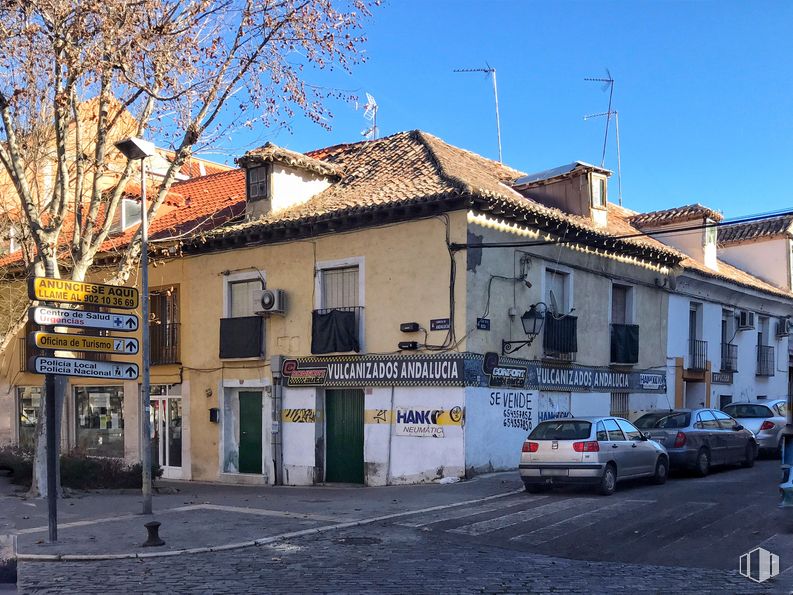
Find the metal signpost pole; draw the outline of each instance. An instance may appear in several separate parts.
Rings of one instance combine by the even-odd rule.
[[[141,226],[142,230],[141,255],[141,288],[142,298],[141,302],[142,314],[142,363],[143,367],[142,390],[142,410],[143,414],[142,435],[143,444],[141,461],[142,469],[143,514],[152,514],[151,442],[150,411],[150,351],[149,316],[148,261],[148,221],[146,191],[146,157],[140,159],[141,167],[141,207],[142,217]]]
[[[56,404],[55,393],[55,375],[49,372],[45,377],[45,398],[46,420],[46,457],[48,516],[49,542],[53,543],[57,542],[57,481],[58,449],[56,423],[57,417],[55,411]],[[54,268],[50,260],[45,260],[45,276],[54,278]],[[44,355],[50,357],[54,356],[54,350],[45,350]],[[46,331],[53,331],[55,327],[46,327]]]

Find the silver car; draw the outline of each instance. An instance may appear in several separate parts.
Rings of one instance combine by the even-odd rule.
[[[721,410],[734,418],[747,429],[754,433],[759,449],[768,454],[780,455],[782,447],[782,431],[786,424],[787,404],[785,399],[751,403],[745,402],[737,402],[726,405]]]
[[[656,484],[662,484],[668,479],[669,459],[664,447],[646,436],[627,420],[615,417],[581,417],[550,420],[538,424],[529,435],[523,445],[519,468],[521,477],[528,492],[538,492],[560,484],[590,484],[596,486],[600,494],[609,495],[614,492],[618,481],[632,478],[651,477]]]

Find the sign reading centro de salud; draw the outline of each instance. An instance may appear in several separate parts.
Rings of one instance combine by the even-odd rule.
[[[42,301],[82,304],[121,309],[136,309],[139,304],[139,294],[137,288],[129,287],[90,283],[43,277],[30,278],[28,285],[28,294],[30,299]]]
[[[42,349],[47,349],[67,351],[86,351],[133,355],[138,353],[138,340],[133,338],[107,337],[101,337],[82,335],[35,332],[30,334],[30,344]]]
[[[94,361],[82,359],[75,359],[51,357],[33,357],[29,363],[29,368],[38,374],[51,374],[110,379],[133,380],[138,378],[139,369],[137,365],[133,363],[107,362]]]
[[[29,316],[36,324],[46,326],[63,326],[73,328],[85,328],[123,332],[133,332],[138,330],[138,317],[134,315],[66,309],[58,308],[36,307],[30,309]]]

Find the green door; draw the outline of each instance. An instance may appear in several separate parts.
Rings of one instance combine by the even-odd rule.
[[[262,393],[258,391],[239,391],[239,417],[240,421],[239,456],[239,473],[262,474]]]
[[[327,439],[326,462],[326,482],[364,483],[364,394],[362,390],[353,389],[351,390],[326,390],[326,427]]]

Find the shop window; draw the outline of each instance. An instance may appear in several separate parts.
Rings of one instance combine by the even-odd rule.
[[[116,457],[120,458],[124,457],[124,444],[123,387],[117,386],[75,387],[76,427],[76,440],[77,450],[89,456]]]
[[[41,387],[17,387],[18,411],[19,411],[18,442],[19,447],[25,450],[33,450],[35,443],[35,429],[41,410],[41,403],[42,391]]]

